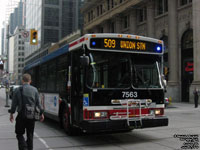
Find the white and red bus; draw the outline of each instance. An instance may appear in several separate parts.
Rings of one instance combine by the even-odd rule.
[[[55,51],[39,59],[25,67],[25,72],[28,72],[32,75],[33,85],[38,88],[41,96],[41,102],[45,110],[46,116],[59,121],[68,134],[72,134],[77,131],[77,128],[85,132],[117,131],[124,130],[130,130],[138,128],[156,127],[168,125],[168,119],[164,113],[164,86],[162,81],[163,55],[164,48],[163,41],[151,38],[140,36],[124,34],[110,34],[102,33],[100,34],[87,34]]]

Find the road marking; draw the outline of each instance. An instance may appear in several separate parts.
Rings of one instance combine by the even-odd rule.
[[[34,134],[41,142],[42,143],[43,143],[46,148],[46,149],[50,150],[54,150],[50,148],[47,144],[45,140],[40,137],[39,136],[38,134],[34,132]]]

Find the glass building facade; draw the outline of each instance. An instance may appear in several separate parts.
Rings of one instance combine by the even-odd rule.
[[[31,54],[32,53],[34,53],[37,49],[41,47],[41,28],[42,12],[42,1],[40,0],[33,0],[35,1],[29,0],[25,0],[25,13],[26,11],[25,18],[26,19],[25,22],[26,22],[25,26],[26,30],[36,29],[38,32],[38,45],[30,45],[30,43],[28,42],[25,43],[25,57]]]
[[[34,29],[38,30],[38,42],[39,44],[35,46],[29,44],[29,42],[26,42],[26,52],[25,56],[27,57],[32,56],[37,50],[40,54],[49,44],[55,43],[62,39],[64,37],[81,28],[82,22],[80,24],[80,21],[82,21],[80,14],[80,7],[82,6],[83,0],[33,0],[35,1],[29,0],[24,0],[25,2],[25,16],[26,20],[23,22],[26,22],[26,30]],[[38,57],[33,56],[37,59]]]

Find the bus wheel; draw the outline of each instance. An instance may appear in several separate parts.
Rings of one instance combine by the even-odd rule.
[[[62,112],[62,125],[65,131],[68,135],[72,135],[73,131],[72,133],[72,128],[70,124],[70,118],[68,109],[64,108]]]

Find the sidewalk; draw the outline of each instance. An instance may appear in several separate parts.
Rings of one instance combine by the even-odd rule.
[[[191,109],[189,108],[194,109],[200,109],[200,103],[198,108],[194,108],[194,104],[190,103],[182,102],[175,102],[173,103],[168,105],[166,109],[174,108],[178,108],[182,109],[186,108]]]
[[[0,96],[0,116],[4,115],[8,115],[8,109],[10,109],[10,107],[9,107],[5,107],[6,103],[4,99],[3,101]],[[12,101],[10,99],[9,102],[9,106],[11,106]]]
[[[18,148],[16,147],[17,143],[15,132],[15,124],[10,122],[9,120],[9,116],[8,109],[10,109],[10,107],[5,107],[5,103],[6,104],[1,98],[0,101],[0,149],[5,150],[17,150]],[[10,105],[10,102],[9,103]]]

